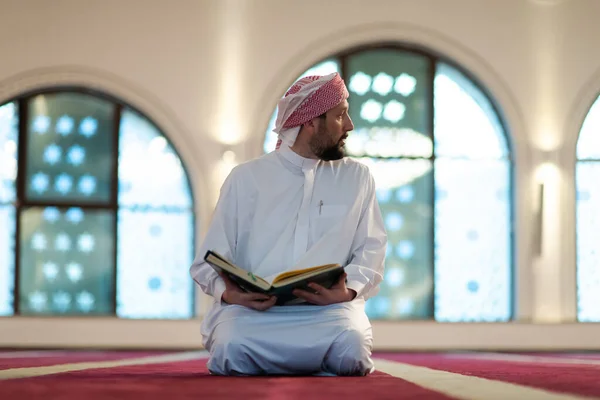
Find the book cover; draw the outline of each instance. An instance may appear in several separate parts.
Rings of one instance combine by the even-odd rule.
[[[304,269],[290,271],[280,274],[270,282],[261,277],[255,275],[235,265],[217,253],[209,250],[206,254],[204,258],[207,263],[213,267],[217,272],[225,274],[243,290],[247,292],[254,292],[277,296],[277,305],[311,304],[295,296],[292,292],[296,289],[302,289],[311,292],[315,292],[307,285],[310,283],[316,283],[326,288],[333,286],[344,272],[344,268],[338,264],[326,264]]]

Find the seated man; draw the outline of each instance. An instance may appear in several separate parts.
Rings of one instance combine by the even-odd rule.
[[[201,326],[203,344],[210,354],[208,366],[211,373],[221,375],[341,375],[364,376],[373,371],[371,326],[364,309],[366,299],[376,294],[382,280],[387,239],[376,197],[373,177],[365,166],[344,156],[344,141],[354,126],[348,114],[348,90],[338,73],[328,75],[305,77],[296,82],[279,102],[276,128],[279,138],[275,151],[235,167],[224,182],[214,214],[203,244],[190,270],[191,275],[204,292],[212,296],[214,301]],[[203,259],[207,250],[214,250],[240,267],[257,275],[270,279],[281,272],[323,264],[338,263],[345,266],[345,274],[332,288],[315,287],[316,293],[301,291],[295,293],[310,304],[275,306],[275,298],[242,291],[236,284],[215,272]]]

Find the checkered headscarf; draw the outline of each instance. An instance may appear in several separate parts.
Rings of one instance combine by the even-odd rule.
[[[321,115],[336,106],[349,97],[349,94],[344,82],[338,72],[323,76],[307,76],[297,81],[288,91],[278,104],[278,112],[274,132],[278,133],[277,149],[284,143],[291,147],[294,143],[301,126],[301,125]]]

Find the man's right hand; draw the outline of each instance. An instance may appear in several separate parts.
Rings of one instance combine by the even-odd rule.
[[[260,311],[264,311],[272,307],[275,303],[277,299],[275,296],[270,296],[258,293],[249,293],[244,291],[234,282],[225,275],[223,274],[219,274],[226,286],[226,290],[222,293],[222,301],[229,304],[236,304]]]

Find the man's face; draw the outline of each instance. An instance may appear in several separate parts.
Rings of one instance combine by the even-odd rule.
[[[342,159],[345,155],[344,147],[348,132],[354,129],[353,123],[348,113],[348,102],[344,101],[327,112],[325,118],[319,118],[315,119],[316,126],[315,131],[310,139],[309,144],[311,151],[319,158],[325,161],[337,160]]]

